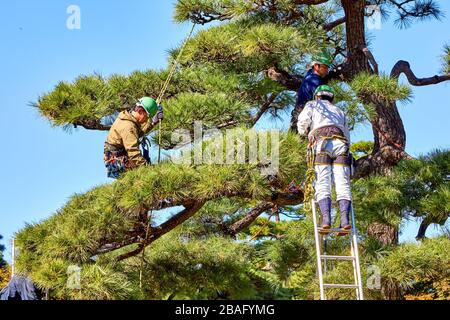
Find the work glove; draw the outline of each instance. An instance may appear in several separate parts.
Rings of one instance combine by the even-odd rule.
[[[343,70],[341,66],[337,66],[330,71],[329,76],[331,78],[337,78],[344,79]]]
[[[152,121],[153,125],[155,125],[157,124],[164,119],[164,115],[162,106],[159,106],[158,108],[158,112],[156,114],[153,118]]]

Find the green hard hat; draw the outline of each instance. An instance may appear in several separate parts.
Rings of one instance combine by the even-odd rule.
[[[330,67],[334,64],[333,63],[331,56],[326,52],[322,52],[313,58],[313,65],[316,64],[321,64],[326,65],[329,67]]]
[[[323,96],[327,96],[334,97],[335,93],[334,89],[330,86],[328,85],[320,85],[316,90],[314,94],[314,98],[315,97],[318,95]]]
[[[152,117],[156,114],[158,110],[158,106],[156,101],[152,98],[148,97],[144,97],[140,99],[139,99],[137,104],[135,105],[143,107],[150,117]]]

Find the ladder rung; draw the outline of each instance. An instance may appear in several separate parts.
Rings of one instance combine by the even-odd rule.
[[[347,260],[351,261],[355,260],[355,257],[349,256],[341,256],[325,255],[321,255],[321,258],[325,260]]]
[[[338,288],[355,289],[359,289],[359,287],[358,285],[342,284],[324,284],[324,288]]]

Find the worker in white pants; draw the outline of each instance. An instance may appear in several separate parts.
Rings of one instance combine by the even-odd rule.
[[[336,189],[337,201],[344,200],[352,201],[350,181],[351,170],[349,166],[335,163],[331,165],[327,163],[322,163],[316,162],[315,169],[317,177],[315,186],[316,194],[316,199],[319,201],[323,199],[330,198],[332,197],[332,183],[334,179]],[[335,140],[324,140],[321,142],[325,144],[324,149],[328,156],[332,158],[348,154],[348,147],[346,142],[337,139]],[[321,154],[321,145],[318,144],[315,149],[315,154]]]
[[[315,93],[316,100],[309,102],[299,116],[298,125],[300,135],[308,135],[310,145],[315,155],[315,170],[317,176],[315,186],[316,192],[315,196],[318,203],[322,216],[322,229],[331,229],[331,211],[332,195],[331,191],[334,180],[341,215],[341,228],[347,230],[351,229],[351,224],[349,220],[352,198],[350,181],[351,165],[352,158],[349,151],[350,141],[350,136],[346,117],[343,111],[336,106],[332,104],[334,97],[334,91],[330,86],[325,85],[318,87]]]

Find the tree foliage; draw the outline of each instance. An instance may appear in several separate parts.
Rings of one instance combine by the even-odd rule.
[[[409,0],[405,1],[389,0],[370,0],[369,2],[375,5],[382,6],[382,10],[384,11],[384,15],[389,15],[389,13],[395,14],[396,18],[393,22],[401,28],[406,28],[411,26],[416,20],[423,21],[429,19],[442,19],[444,15],[438,2],[434,0]]]
[[[176,22],[217,23],[196,33],[188,43],[163,100],[165,119],[161,132],[154,132],[153,139],[168,151],[176,147],[171,134],[176,130],[183,130],[193,137],[194,122],[201,121],[202,130],[237,128],[238,143],[248,143],[254,128],[264,115],[290,111],[295,101],[295,94],[314,55],[325,50],[331,53],[342,72],[329,83],[337,90],[336,102],[348,115],[352,129],[361,124],[371,124],[374,130],[374,141],[356,143],[352,148],[359,158],[358,163],[370,168],[354,183],[353,190],[361,241],[363,282],[369,278],[368,265],[380,265],[384,284],[394,282],[405,292],[417,297],[432,290],[434,298],[447,298],[446,287],[441,285],[449,278],[442,265],[448,265],[448,239],[443,237],[416,245],[386,245],[369,235],[369,228],[377,223],[399,230],[405,217],[423,218],[423,236],[429,224],[443,224],[448,220],[450,192],[448,182],[450,151],[442,150],[412,160],[405,156],[406,137],[395,103],[412,101],[412,88],[397,81],[403,71],[412,85],[435,84],[447,80],[448,75],[424,79],[415,78],[408,63],[400,61],[389,75],[379,71],[367,48],[364,23],[370,4],[378,4],[386,16],[396,12],[400,26],[407,26],[415,19],[442,18],[436,1],[331,1],[289,0],[272,1],[216,0],[184,0],[175,2]],[[165,159],[161,164],[132,171],[113,183],[98,186],[83,194],[76,194],[50,218],[27,226],[16,235],[16,245],[22,249],[16,264],[19,271],[30,276],[40,289],[48,289],[52,298],[59,299],[313,299],[318,297],[312,219],[306,213],[303,204],[303,185],[306,169],[306,142],[290,132],[280,134],[278,173],[265,175],[264,169],[273,164],[263,160],[253,161],[248,149],[243,153],[244,164],[177,162],[180,158]],[[119,111],[131,108],[140,96],[158,96],[169,70],[140,70],[124,76],[83,75],[71,82],[61,82],[51,91],[40,96],[34,106],[53,126],[82,127],[92,130],[107,130]],[[216,156],[231,143],[212,136],[208,140],[189,145],[185,156],[192,156],[199,151]],[[345,261],[329,265],[329,282],[352,283],[353,273]],[[333,239],[329,247],[330,254],[347,255],[348,243],[344,238]],[[68,269],[73,266],[80,266],[81,289],[70,289]],[[353,293],[330,290],[329,297],[333,299],[351,299]],[[372,299],[384,299],[383,292],[367,289],[366,296]],[[169,51],[169,65],[173,64],[181,46]],[[448,73],[448,47],[442,72]],[[295,193],[288,190],[293,181],[297,187]],[[172,215],[162,209],[180,210]]]
[[[391,174],[384,176],[379,175],[356,181],[354,185],[354,195],[358,202],[358,209],[365,214],[360,221],[366,222],[366,228],[372,221],[383,221],[388,224],[395,226],[400,224],[403,219],[421,218],[427,225],[434,224],[444,226],[450,214],[450,192],[447,173],[450,172],[450,151],[436,150],[428,155],[402,162],[395,168]],[[418,238],[426,236],[419,231]]]
[[[442,57],[442,73],[446,74],[450,74],[450,44],[446,44],[444,47],[444,53]]]
[[[441,237],[442,238],[429,239],[418,245],[412,244],[408,244],[401,246],[388,255],[378,261],[383,277],[385,281],[395,281],[400,282],[403,288],[408,294],[410,299],[419,298],[432,300],[437,299],[442,300],[446,300],[450,299],[450,289],[448,285],[450,280],[450,275],[448,267],[450,260],[450,256],[447,251],[450,244],[449,238]]]

